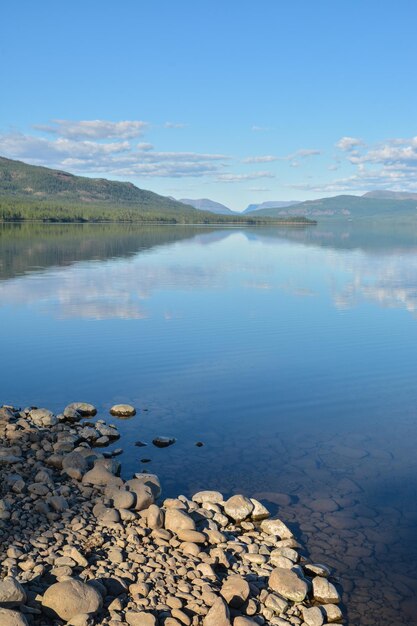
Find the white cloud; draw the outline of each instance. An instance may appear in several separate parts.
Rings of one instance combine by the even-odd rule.
[[[344,136],[334,145],[339,149],[343,151],[350,151],[360,146],[363,146],[364,144],[363,140],[359,138],[350,137],[348,136]]]
[[[132,147],[128,141],[111,142],[77,141],[62,137],[52,139],[19,133],[0,134],[0,154],[13,158],[23,159],[35,164],[75,171],[79,173],[92,173],[122,176],[171,177],[198,177],[210,174],[219,174],[223,170],[228,159],[227,155],[218,154],[187,152],[159,152],[152,150],[151,144],[139,145],[139,150]]]
[[[165,128],[174,129],[178,129],[183,128],[187,126],[185,123],[172,122],[168,121],[169,122],[165,122],[164,126]]]
[[[259,156],[247,157],[241,161],[244,163],[261,163],[277,161],[278,157],[271,155],[267,155],[263,156]]]
[[[140,142],[142,143],[138,143],[137,146],[138,150],[145,151],[153,150],[154,148],[153,144],[145,142]]]
[[[35,129],[73,139],[131,139],[142,135],[144,130],[150,125],[147,122],[141,121],[120,121],[116,122],[104,120],[84,120],[80,121],[62,120],[52,120],[52,125],[34,125]]]
[[[268,171],[259,171],[245,174],[233,174],[229,173],[221,174],[216,177],[219,182],[239,182],[249,180],[254,180],[262,178],[273,178],[276,176],[272,172]]]

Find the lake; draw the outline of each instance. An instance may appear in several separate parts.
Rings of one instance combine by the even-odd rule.
[[[349,624],[357,626],[405,626],[417,624],[417,229],[348,225],[320,224],[314,227],[242,228],[169,226],[21,224],[0,226],[0,339],[1,353],[0,404],[45,406],[59,413],[69,402],[82,400],[94,403],[106,420],[110,406],[118,402],[132,402],[139,410],[133,419],[116,421],[122,436],[116,447],[123,447],[122,465],[125,476],[146,469],[159,474],[166,496],[215,488],[229,495],[238,492],[257,497],[290,524],[315,560],[330,565],[343,586]],[[158,434],[176,437],[176,445],[158,450],[150,442]],[[148,447],[135,447],[137,440],[148,442]]]

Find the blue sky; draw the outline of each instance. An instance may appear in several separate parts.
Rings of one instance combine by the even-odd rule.
[[[0,72],[3,91],[0,101],[0,154],[76,173],[125,180],[166,195],[191,198],[208,197],[241,211],[249,203],[271,200],[304,199],[344,193],[359,193],[378,188],[417,191],[417,3],[413,0],[308,0],[222,1],[97,1],[65,3],[18,1],[3,6],[0,28]]]

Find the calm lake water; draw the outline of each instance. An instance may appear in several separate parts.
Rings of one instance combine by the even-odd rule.
[[[331,565],[344,588],[344,599],[349,606],[348,623],[357,626],[408,626],[417,622],[417,230],[327,225],[305,228],[261,228],[147,227],[116,225],[26,225],[0,225],[0,342],[1,350],[0,403],[46,406],[58,412],[70,401],[86,400],[95,404],[104,418],[115,402],[132,402],[139,410],[135,418],[119,422],[125,475],[145,468],[160,475],[166,496],[208,488],[257,496],[293,526],[313,558]],[[176,444],[166,449],[155,449],[150,442],[157,434],[177,437]],[[149,447],[134,447],[137,439],[150,443]]]

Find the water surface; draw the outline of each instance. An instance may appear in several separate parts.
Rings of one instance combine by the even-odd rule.
[[[406,626],[417,623],[417,452],[417,230],[327,225],[310,228],[261,228],[147,227],[116,225],[53,225],[25,224],[0,226],[0,341],[2,356],[0,403],[45,406],[59,412],[69,401],[84,400],[95,403],[103,417],[114,402],[131,402],[140,409],[134,419],[119,422],[125,475],[145,468],[160,474],[166,496],[208,488],[256,495],[295,527],[313,558],[330,564],[341,581],[349,611],[348,623],[357,626]],[[157,435],[173,435],[178,441],[169,449],[133,446],[138,439],[149,442]]]

